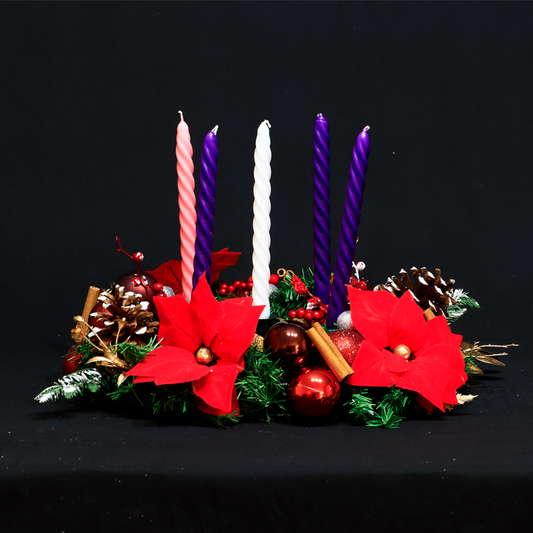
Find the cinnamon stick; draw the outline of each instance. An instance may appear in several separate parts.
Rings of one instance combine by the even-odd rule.
[[[318,323],[314,323],[312,328],[306,331],[309,337],[310,337],[328,365],[339,381],[343,381],[348,376],[354,373],[340,352],[323,329]]]
[[[98,299],[99,293],[100,293],[100,289],[94,286],[90,286],[86,299],[83,311],[81,315],[85,322],[88,322],[89,316]]]

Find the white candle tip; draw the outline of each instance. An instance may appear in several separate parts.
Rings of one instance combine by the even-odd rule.
[[[183,112],[180,110],[178,110],[178,112],[180,116],[181,120],[183,120]]]
[[[370,127],[370,126],[367,125],[363,130],[365,132],[369,131]]]
[[[268,126],[268,128],[271,128],[271,125],[268,120],[264,120],[264,122],[262,122]]]
[[[211,131],[216,135],[217,135],[218,130],[219,126],[217,124]]]

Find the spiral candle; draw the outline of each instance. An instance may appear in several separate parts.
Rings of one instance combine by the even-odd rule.
[[[198,217],[196,227],[196,234],[193,283],[193,288],[195,288],[199,279],[204,271],[209,284],[211,281],[210,271],[211,267],[211,255],[213,244],[213,240],[215,205],[217,171],[218,153],[217,134],[218,125],[213,130],[208,133],[205,138],[201,158],[201,163],[198,204]]]
[[[195,205],[196,201],[194,191],[195,186],[193,173],[194,167],[192,158],[193,152],[188,125],[183,119],[183,115],[180,110],[181,120],[177,127],[176,146],[177,169],[178,181],[177,179],[178,193],[181,252],[181,262],[183,295],[189,301],[191,297],[195,241],[196,235],[196,216]]]
[[[336,258],[336,262],[327,319],[327,327],[333,328],[339,314],[347,309],[347,292],[346,285],[349,281],[351,273],[351,266],[355,256],[355,247],[358,236],[358,229],[365,185],[365,176],[368,166],[369,144],[368,127],[367,125],[358,136],[353,152],[353,157],[350,169],[350,175],[339,241]]]
[[[324,305],[328,305],[330,293],[331,255],[330,248],[331,244],[330,225],[330,173],[329,164],[330,160],[328,122],[322,114],[318,114],[315,124],[314,135],[314,155],[313,159],[314,165],[314,227],[314,295],[320,298]]]
[[[271,170],[270,163],[271,157],[269,128],[270,124],[266,119],[260,125],[257,131],[256,145],[254,155],[255,166],[254,170],[253,237],[252,273],[253,283],[252,295],[254,305],[264,305],[265,307],[260,317],[262,319],[268,319],[270,315],[269,297],[270,293],[269,283],[270,275],[270,196],[271,188],[270,184]]]

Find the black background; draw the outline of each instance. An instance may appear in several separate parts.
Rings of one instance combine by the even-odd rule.
[[[434,518],[431,510],[449,498],[444,527],[456,527],[473,510],[453,500],[470,498],[479,488],[466,489],[473,475],[493,476],[489,482],[475,478],[490,493],[508,470],[521,474],[509,482],[524,498],[531,475],[529,352],[533,111],[533,4],[515,2],[5,2],[0,4],[0,145],[3,323],[2,346],[5,480],[16,480],[11,502],[26,501],[37,517],[62,508],[50,529],[85,524],[73,505],[43,498],[46,489],[24,477],[35,471],[45,488],[48,472],[61,472],[64,494],[80,494],[67,483],[80,463],[99,484],[97,472],[117,481],[115,472],[136,471],[134,459],[117,451],[115,439],[145,457],[161,457],[179,473],[172,451],[180,450],[182,464],[197,467],[189,479],[220,517],[200,521],[181,504],[172,521],[137,504],[161,530],[181,522],[185,531],[222,531],[239,527],[208,496],[215,492],[218,458],[236,476],[247,494],[284,490],[268,473],[294,480],[304,508],[308,486],[298,476],[312,475],[323,493],[324,471],[337,472],[346,501],[352,501],[341,474],[396,494],[398,509],[414,500],[403,492],[401,470],[429,478],[416,514],[423,530]],[[211,429],[162,427],[140,420],[75,410],[68,404],[38,406],[31,399],[61,373],[61,356],[68,347],[72,316],[81,312],[88,285],[106,286],[133,266],[115,247],[116,234],[129,252],[143,251],[146,270],[179,256],[179,232],[174,148],[179,108],[190,126],[197,173],[203,136],[218,123],[219,156],[214,247],[243,252],[238,265],[225,273],[225,282],[251,275],[253,155],[257,126],[266,118],[272,125],[272,270],[312,266],[312,146],[314,117],[323,112],[330,124],[333,252],[336,248],[353,145],[364,125],[370,125],[371,153],[356,257],[367,264],[365,275],[372,284],[411,266],[439,268],[481,303],[481,311],[471,311],[454,329],[470,341],[520,343],[506,360],[508,366],[477,379],[473,387],[481,397],[438,423],[414,421],[396,432],[347,427],[319,428],[316,444],[309,445],[310,428],[240,426],[222,434]],[[293,530],[319,528],[324,524],[312,516],[303,522],[279,503],[264,507],[266,530],[284,532],[283,519]],[[530,510],[512,495],[469,525],[487,528]],[[394,498],[382,496],[372,513],[349,519],[364,527],[388,525],[387,507]],[[359,445],[344,468],[310,460],[314,453],[324,458],[335,441],[345,455],[357,439]],[[120,513],[102,514],[97,493],[90,500],[100,529],[114,520],[115,531],[134,526]],[[445,490],[435,480],[458,459],[456,477]],[[172,501],[153,469],[165,470],[153,459],[151,488]],[[207,487],[198,482],[203,467],[216,479]],[[132,495],[121,491],[121,506]],[[369,494],[358,484],[358,498]]]

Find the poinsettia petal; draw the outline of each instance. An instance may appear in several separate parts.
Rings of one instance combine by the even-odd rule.
[[[229,252],[229,247],[219,251],[211,254],[211,260],[212,262],[210,272],[211,278],[211,282],[217,281],[221,272],[225,269],[236,264],[240,256],[240,252]]]
[[[199,279],[196,287],[192,293],[190,305],[196,316],[196,327],[200,333],[202,341],[204,345],[210,347],[214,336],[217,334],[222,323],[224,313],[219,303],[212,293],[204,272]]]
[[[377,348],[389,347],[388,332],[388,327],[392,311],[398,300],[395,296],[386,291],[363,291],[352,287],[348,287],[348,293],[350,301],[351,315],[354,327],[365,339],[369,341]]]
[[[364,386],[389,387],[396,383],[398,379],[398,375],[390,371],[388,358],[385,350],[381,350],[374,347],[372,343],[368,341],[363,341],[360,349],[352,365],[354,372],[347,380],[348,384],[356,386]]]
[[[209,367],[209,371],[207,375],[201,379],[193,382],[193,391],[208,405],[226,413],[231,413],[233,404],[232,400],[232,396],[236,377],[241,369],[235,364],[219,361],[216,365]]]
[[[458,349],[460,348],[461,342],[463,337],[461,335],[453,334],[450,329],[444,316],[438,316],[427,322],[426,331],[427,332],[425,345],[421,349],[422,351],[435,344],[447,344]]]
[[[203,412],[210,415],[216,416],[227,415],[238,416],[240,413],[237,395],[236,389],[237,388],[233,387],[232,398],[232,405],[230,411],[223,411],[214,408],[208,405],[199,398],[198,399],[198,408]]]
[[[191,352],[195,352],[201,344],[201,336],[198,330],[196,316],[190,307],[190,305],[182,295],[165,298],[154,298],[154,302],[160,323],[158,337],[163,346],[174,346],[182,348]]]
[[[392,350],[401,344],[408,346],[412,352],[418,351],[424,344],[426,340],[426,330],[427,324],[422,310],[415,301],[412,295],[407,291],[401,297],[392,311],[388,329],[389,341],[389,345]]]
[[[157,385],[163,385],[179,383],[184,383],[197,380],[209,373],[209,367],[198,364],[195,357],[192,353],[180,348],[172,347],[160,347],[149,354],[146,359],[133,367],[130,371],[126,372],[127,375],[136,376],[135,382],[138,383],[150,381],[154,381]]]
[[[224,310],[224,318],[218,334],[214,339],[211,347],[213,351],[220,359],[235,363],[239,361],[242,355],[250,345],[254,337],[260,315],[265,306],[252,306],[252,298],[237,298],[223,301],[219,303]]]
[[[447,344],[435,344],[429,348],[421,351],[417,356],[416,360],[423,360],[427,359],[434,363],[439,364],[446,368],[450,374],[451,384],[455,391],[467,381],[468,377],[465,371],[465,366],[464,359],[459,348],[451,346]]]
[[[181,280],[182,280],[181,261],[177,260],[170,260],[155,269],[156,270],[146,271],[150,274],[160,283],[164,285],[172,288],[175,294],[182,294],[183,292]]]
[[[411,368],[411,363],[401,356],[397,355],[386,349],[382,349],[382,352],[386,360],[386,362],[390,371],[396,373],[403,373],[409,371]]]
[[[418,358],[411,362],[411,370],[401,376],[397,384],[398,387],[418,392],[422,396],[441,411],[444,411],[444,396],[449,384],[450,374],[444,366],[427,358]]]

